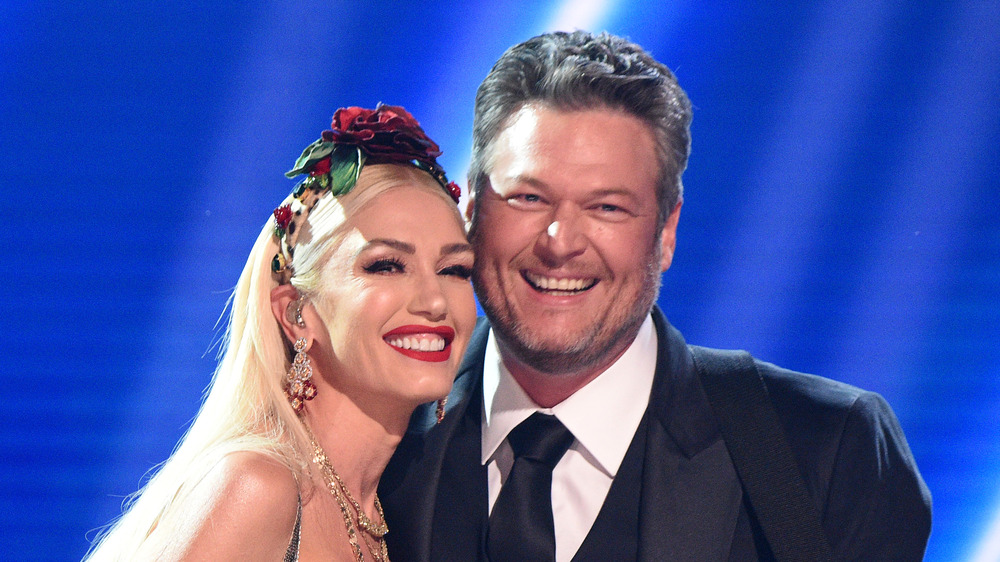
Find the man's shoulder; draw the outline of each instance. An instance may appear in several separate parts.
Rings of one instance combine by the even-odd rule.
[[[837,424],[836,420],[842,420],[860,402],[866,404],[882,400],[878,395],[849,384],[820,376],[787,369],[753,357],[753,365],[763,381],[770,401],[787,430],[794,432],[805,423],[805,428],[819,425],[820,429],[833,430]],[[738,357],[748,358],[743,352],[689,346],[692,354],[706,359],[710,357],[714,358],[716,367],[728,370],[736,369]],[[727,377],[736,373],[725,372]]]
[[[766,383],[771,400],[801,469],[810,493],[821,500],[824,516],[830,522],[827,532],[834,545],[842,544],[839,550],[846,553],[845,558],[870,557],[882,559],[918,559],[922,554],[930,528],[931,496],[920,475],[902,429],[891,407],[881,395],[842,382],[781,368],[765,362],[757,362],[758,371]]]
[[[842,412],[851,408],[861,399],[877,396],[873,393],[849,384],[821,376],[790,370],[755,358],[755,364],[767,388],[776,408],[807,408],[811,410]]]
[[[821,495],[825,494],[838,466],[853,466],[859,470],[861,465],[878,464],[879,455],[896,454],[915,474],[915,466],[902,430],[892,408],[879,394],[828,378],[794,371],[761,361],[756,361],[757,368],[767,387],[769,397],[788,440],[812,491]]]
[[[824,453],[831,455],[835,453],[846,433],[857,432],[872,434],[887,430],[897,432],[898,422],[889,405],[879,394],[829,378],[795,371],[755,359],[756,367],[767,388],[769,398],[793,448],[799,450],[816,447],[822,450],[825,443],[828,448]]]

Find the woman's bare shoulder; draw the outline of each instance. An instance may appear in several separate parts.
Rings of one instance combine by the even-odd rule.
[[[205,479],[206,483],[215,488],[223,495],[225,500],[224,513],[232,512],[236,516],[262,519],[261,522],[273,522],[276,518],[289,521],[288,529],[290,532],[298,510],[298,485],[290,469],[279,461],[262,453],[246,451],[227,454],[209,473]]]
[[[290,469],[278,461],[261,453],[253,452],[235,452],[223,457],[192,490],[190,496],[191,506],[190,517],[177,528],[176,559],[202,559],[225,560],[269,559],[280,560],[288,545],[298,512],[298,485]]]

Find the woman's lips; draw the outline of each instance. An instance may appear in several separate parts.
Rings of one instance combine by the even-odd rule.
[[[451,343],[456,335],[454,329],[446,326],[437,326],[405,325],[394,329],[383,335],[383,340],[395,350],[408,357],[429,362],[441,362],[449,359],[451,352]]]

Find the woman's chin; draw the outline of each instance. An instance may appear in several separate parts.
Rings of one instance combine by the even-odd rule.
[[[420,405],[437,401],[446,397],[452,388],[452,382],[450,379],[445,382],[435,381],[428,381],[428,384],[413,396],[414,408]]]

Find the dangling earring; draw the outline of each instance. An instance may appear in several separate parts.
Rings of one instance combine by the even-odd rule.
[[[311,380],[312,372],[310,360],[305,350],[308,344],[305,338],[299,337],[294,344],[295,355],[290,369],[285,378],[285,392],[294,410],[301,415],[306,401],[311,400],[316,396],[317,388]]]
[[[447,395],[437,401],[436,412],[436,421],[439,425],[442,422],[445,415],[445,407],[447,403]]]

